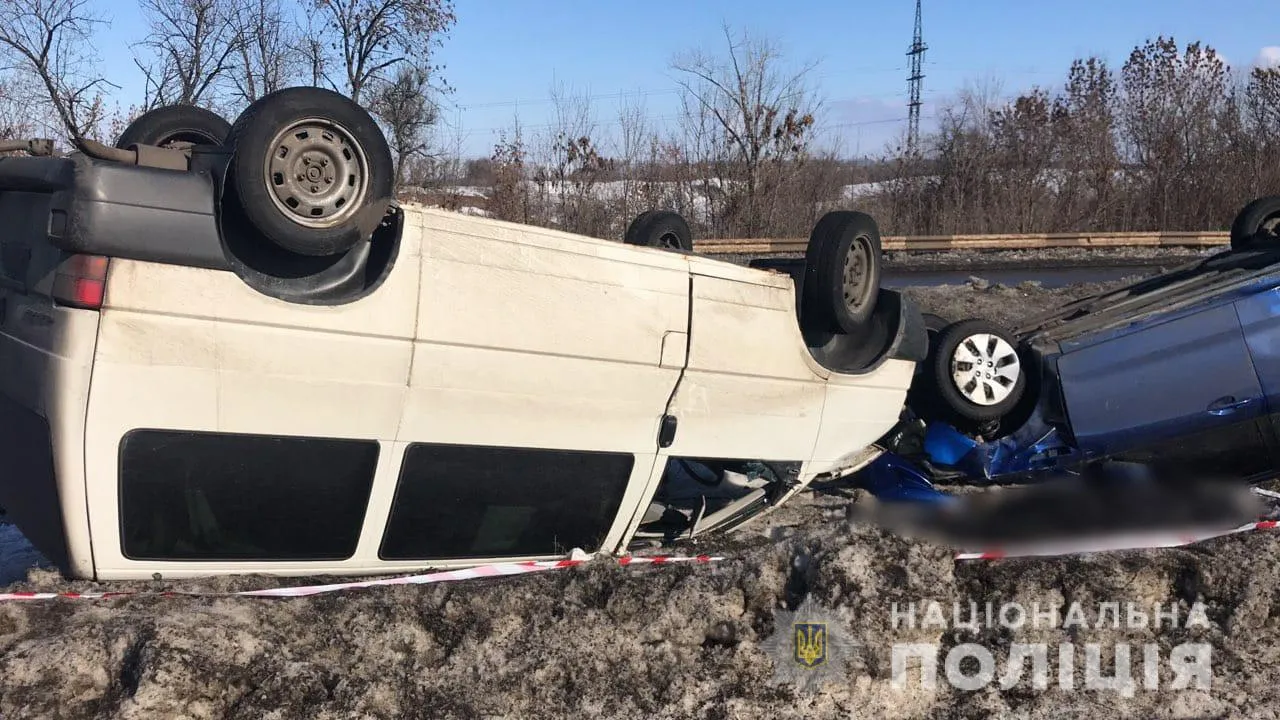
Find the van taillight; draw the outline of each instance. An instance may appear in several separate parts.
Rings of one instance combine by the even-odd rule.
[[[60,265],[55,276],[52,295],[60,304],[87,309],[100,309],[103,304],[107,271],[108,258],[103,256],[76,254],[68,257]]]

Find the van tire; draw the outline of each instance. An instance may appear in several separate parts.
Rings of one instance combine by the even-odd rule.
[[[190,105],[170,105],[148,111],[131,122],[117,139],[115,147],[124,149],[132,145],[149,145],[162,147],[174,142],[187,142],[196,145],[223,146],[231,129],[231,124],[219,115],[206,109]]]
[[[937,335],[951,323],[944,318],[934,313],[922,313],[927,337],[927,348],[932,348],[936,341]],[[918,377],[924,373],[926,369],[926,362],[921,362],[916,364],[914,374]]]
[[[649,210],[638,215],[629,226],[624,236],[624,243],[629,244],[686,252],[692,252],[693,248],[690,228],[684,218],[675,212]]]
[[[233,153],[228,173],[228,189],[235,194],[248,221],[268,241],[293,253],[311,256],[335,255],[349,250],[371,232],[382,212],[369,221],[375,205],[384,210],[394,193],[394,166],[387,141],[369,112],[339,93],[316,87],[292,87],[264,96],[249,106],[233,123],[227,142]]]
[[[816,330],[820,324],[834,332],[857,333],[873,315],[880,287],[881,273],[881,242],[878,228],[872,216],[860,212],[838,211],[825,214],[814,227],[806,252],[806,273],[803,291],[805,307],[803,313],[807,325]]]
[[[922,313],[922,317],[924,321],[926,330],[931,340],[951,323],[943,317],[933,313]]]
[[[1230,245],[1233,250],[1251,250],[1280,248],[1280,196],[1265,196],[1254,200],[1243,207],[1234,219],[1230,232]]]
[[[636,241],[637,232],[643,225],[649,217],[651,217],[656,211],[652,210],[648,210],[637,215],[624,231],[623,244],[643,244]]]

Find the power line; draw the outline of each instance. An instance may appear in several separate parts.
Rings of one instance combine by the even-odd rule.
[[[624,99],[632,97],[643,97],[680,94],[684,89],[677,87],[650,88],[599,94],[577,95],[571,93],[567,96],[575,101],[593,102],[599,100],[607,100]],[[543,97],[535,99],[517,99],[501,101],[491,101],[454,105],[463,110],[542,105],[554,103],[554,98]],[[904,67],[862,66],[847,69],[840,77],[847,77],[848,73],[884,73],[901,72]],[[816,81],[830,79],[832,74],[821,74],[814,77]]]
[[[680,88],[671,88],[667,89],[654,89],[631,91],[622,91],[615,93],[581,96],[570,95],[569,98],[576,101],[594,102],[598,100],[623,99],[634,97],[646,97],[660,95],[671,95],[680,93]],[[522,100],[494,101],[482,103],[475,103],[459,106],[464,110],[498,108],[505,107],[532,106],[550,104],[555,102],[555,98],[543,98],[534,100]]]
[[[894,117],[873,120],[857,121],[849,121],[819,124],[816,129],[821,130],[836,129],[902,122],[906,122],[909,118],[903,117]],[[515,125],[504,125],[481,128],[473,128],[465,131],[464,139],[468,139],[484,133],[495,133],[514,129]],[[534,124],[519,124],[520,132],[555,129],[561,127],[562,123],[554,122]],[[682,113],[657,116],[649,116],[642,119],[647,123],[659,123],[677,120],[688,117]],[[594,121],[586,124],[592,129],[618,127],[626,121],[620,118],[606,121]],[[925,119],[933,119],[933,115]]]
[[[844,103],[855,103],[861,101],[891,98],[902,98],[902,92],[886,92],[824,99],[824,106],[828,108]],[[514,126],[510,123],[502,125],[468,129],[468,133],[496,132],[509,129]],[[585,124],[595,127],[602,127],[616,126],[622,124],[623,120],[619,118],[601,121],[594,120]],[[522,130],[546,129],[559,126],[558,122],[549,122],[531,125],[522,123],[520,126]],[[685,117],[683,113],[654,117],[644,117],[646,121],[670,120]],[[933,90],[925,92],[923,96],[927,97],[936,95],[939,91]],[[606,98],[611,96],[601,95],[593,97]]]

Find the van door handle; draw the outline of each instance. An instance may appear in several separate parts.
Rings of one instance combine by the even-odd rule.
[[[1208,406],[1207,411],[1210,415],[1221,416],[1229,415],[1253,402],[1253,398],[1246,398],[1238,401],[1234,396],[1222,396],[1214,401]]]

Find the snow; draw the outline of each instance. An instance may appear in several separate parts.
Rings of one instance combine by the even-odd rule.
[[[443,189],[448,193],[462,197],[481,198],[487,198],[490,192],[489,188],[477,186],[448,186]]]

